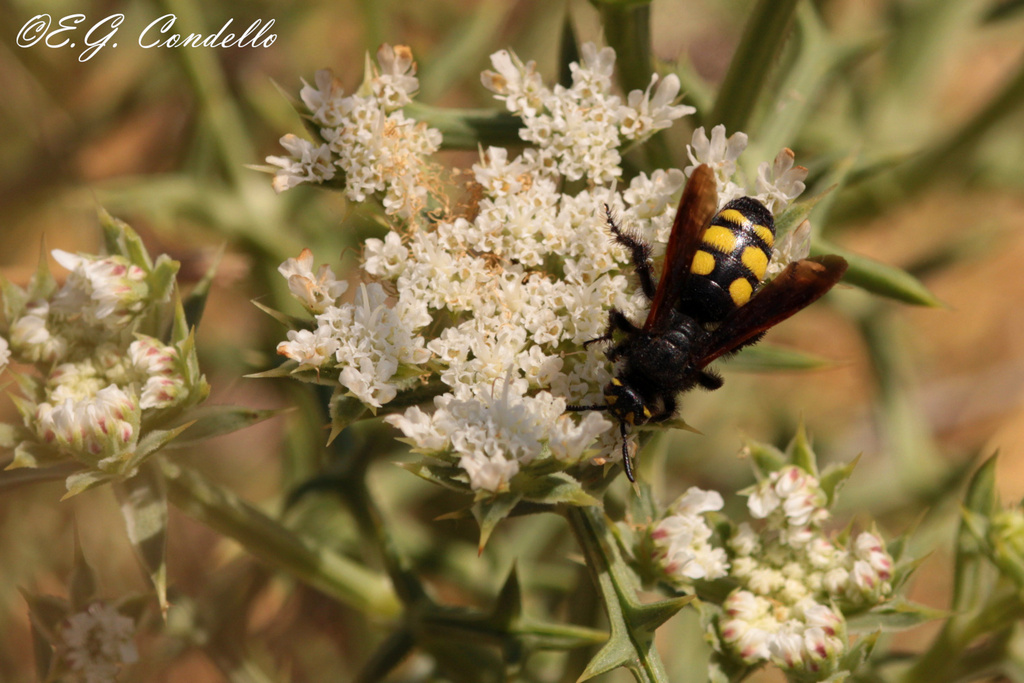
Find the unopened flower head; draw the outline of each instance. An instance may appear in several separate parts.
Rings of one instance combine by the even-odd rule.
[[[51,301],[51,313],[70,318],[79,315],[88,326],[101,326],[107,329],[121,328],[144,308],[149,290],[146,281],[146,272],[140,267],[119,256],[103,257],[73,254],[60,250],[53,250],[53,256],[58,263],[71,271],[64,286]]]
[[[693,486],[669,508],[669,513],[648,531],[653,551],[653,562],[664,573],[667,580],[678,585],[686,585],[697,579],[713,580],[725,576],[729,567],[725,550],[711,545],[712,531],[702,514],[706,512],[721,510],[723,503],[721,495],[716,492],[707,492]]]
[[[58,651],[76,681],[83,683],[108,683],[114,681],[121,666],[138,660],[138,653],[133,639],[136,631],[136,625],[133,619],[123,615],[113,606],[103,602],[94,602],[83,611],[72,615],[65,620],[59,634],[60,640],[57,644]]]
[[[24,425],[15,429],[17,441],[12,467],[34,467],[70,459],[87,466],[69,477],[68,489],[83,490],[72,483],[77,480],[84,486],[134,475],[140,462],[152,449],[136,457],[145,422],[147,429],[166,429],[182,412],[205,398],[209,388],[199,370],[194,345],[184,325],[174,324],[173,344],[139,333],[140,329],[163,325],[173,317],[172,295],[178,264],[163,255],[152,261],[132,229],[104,214],[101,218],[114,254],[102,256],[53,251],[56,261],[71,272],[61,287],[46,273],[33,278],[27,291],[18,292],[12,284],[5,291],[9,322],[3,350],[19,365],[21,395],[13,397]]]
[[[123,466],[138,440],[141,411],[137,398],[114,385],[109,385],[97,391],[91,397],[79,399],[67,398],[53,405],[44,401],[36,407],[34,425],[41,440],[45,443],[52,443],[70,455],[107,472],[124,473]]]
[[[738,526],[727,544],[731,552],[730,577],[740,584],[724,602],[725,617],[719,623],[718,632],[731,655],[748,664],[770,661],[785,669],[826,676],[834,670],[847,647],[843,609],[863,609],[883,601],[891,591],[894,561],[875,532],[862,532],[845,546],[829,538],[821,528],[829,519],[826,496],[815,476],[792,464],[771,472],[748,491],[748,508],[759,529],[747,523]]]

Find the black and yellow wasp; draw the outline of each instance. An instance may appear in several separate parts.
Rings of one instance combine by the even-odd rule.
[[[767,330],[814,302],[834,286],[848,268],[845,259],[832,255],[795,261],[758,290],[771,257],[774,238],[774,221],[771,212],[755,198],[745,197],[729,202],[718,212],[716,182],[713,171],[705,164],[693,170],[682,195],[667,247],[662,276],[655,287],[649,262],[650,246],[619,228],[606,207],[608,226],[616,241],[628,249],[644,295],[652,301],[645,323],[638,327],[616,308],[610,311],[608,328],[603,335],[584,344],[612,340],[617,330],[625,336],[605,353],[611,362],[621,361],[618,372],[604,390],[605,405],[569,405],[568,411],[607,410],[619,420],[624,468],[629,481],[635,481],[627,443],[628,427],[667,420],[676,414],[678,395],[698,386],[710,390],[722,387],[722,378],[706,367],[714,360],[757,342]]]

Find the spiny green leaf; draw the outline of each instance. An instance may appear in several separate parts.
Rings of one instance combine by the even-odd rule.
[[[0,273],[0,295],[2,295],[2,309],[4,317],[8,324],[20,317],[28,300],[28,296],[26,292],[13,283]]]
[[[878,631],[890,632],[908,629],[930,621],[948,618],[951,613],[915,603],[899,598],[877,606],[867,611],[851,617],[847,623],[848,628],[851,633],[868,633]]]
[[[998,452],[996,452],[976,471],[968,485],[964,503],[964,508],[988,519],[998,511],[1001,506],[996,481],[996,470],[998,462]]]
[[[331,429],[328,439],[328,444],[332,443],[337,436],[347,427],[361,418],[368,410],[367,406],[356,398],[347,394],[348,389],[339,385],[335,389],[329,403],[329,411],[331,422]]]
[[[180,263],[165,254],[160,254],[147,280],[150,287],[150,297],[155,301],[167,301],[171,296],[176,286],[176,277],[180,269]]]
[[[197,328],[201,320],[217,269],[222,259],[226,249],[226,243],[221,245],[204,275],[194,286],[182,303],[188,328]]]
[[[18,444],[14,450],[14,460],[8,465],[7,470],[23,468],[39,468],[59,464],[70,460],[67,456],[54,447],[26,439]]]
[[[815,454],[810,445],[804,424],[801,422],[795,435],[787,447],[786,456],[788,461],[799,468],[817,478],[818,474],[817,459]]]
[[[636,627],[644,629],[652,633],[669,619],[677,614],[681,609],[694,600],[695,596],[679,596],[679,597],[667,599],[641,605],[632,610],[632,622]]]
[[[22,467],[15,469],[8,469],[0,470],[0,492],[26,485],[63,480],[82,467],[79,463],[67,461],[59,464],[46,467]]]
[[[522,617],[522,595],[515,564],[512,568],[500,592],[492,613],[492,622],[509,630]]]
[[[123,256],[133,263],[142,266],[148,271],[153,271],[153,264],[141,239],[135,231],[125,222],[112,216],[105,210],[101,208],[99,212],[100,224],[104,234],[105,243],[108,254]]]
[[[293,316],[288,315],[269,307],[256,300],[252,300],[251,303],[260,310],[276,320],[288,329],[293,330],[308,328],[311,324],[309,320],[303,319]]]
[[[863,663],[867,661],[871,654],[882,632],[880,630],[872,633],[861,636],[840,659],[839,669],[852,673],[857,671]]]
[[[478,550],[482,551],[497,524],[510,514],[514,507],[523,499],[521,494],[508,492],[493,495],[475,502],[472,508],[474,518],[476,519],[480,528],[480,537],[478,545]]]
[[[641,605],[636,596],[637,586],[632,571],[621,557],[615,538],[602,511],[592,507],[574,507],[567,510],[567,517],[587,559],[587,565],[600,591],[608,617],[611,633],[607,643],[591,660],[578,680],[583,681],[620,666],[628,667],[639,682],[666,681],[664,669],[653,643],[654,629],[672,612],[682,606],[675,601],[668,601],[668,605]]]
[[[132,453],[125,467],[126,472],[139,466],[149,457],[173,441],[183,432],[191,426],[191,421],[169,429],[156,429],[146,432],[139,442],[134,453]]]
[[[166,592],[166,567],[167,499],[163,478],[158,468],[150,462],[142,465],[136,475],[114,486],[125,522],[128,537],[155,589],[161,612],[165,614],[168,606]]]
[[[71,606],[67,600],[49,595],[35,595],[23,589],[19,589],[28,604],[30,618],[46,639],[52,642],[56,640],[60,625],[71,613]]]
[[[580,483],[565,472],[556,472],[539,477],[529,477],[524,485],[514,487],[517,493],[521,493],[524,499],[537,503],[554,505],[563,503],[577,505],[597,506],[601,503],[584,491]]]
[[[110,474],[91,469],[74,473],[67,477],[66,482],[67,492],[62,496],[61,501],[66,500],[85,491],[100,485],[113,481],[116,477]]]
[[[858,463],[861,456],[859,454],[851,461],[845,464],[833,464],[828,466],[819,478],[819,483],[826,494],[828,501],[827,506],[832,506],[835,502],[839,491],[850,477]]]
[[[823,240],[812,240],[812,255],[834,254],[844,257],[850,266],[841,280],[870,292],[909,304],[941,308],[944,304],[933,295],[919,280],[903,270],[838,247]]]
[[[410,462],[406,463],[395,463],[399,467],[406,470],[427,481],[464,494],[470,490],[464,470],[453,465],[441,464],[429,464],[421,462]],[[464,518],[456,512],[452,512],[439,518],[456,519]]]
[[[789,463],[785,454],[773,446],[752,440],[745,439],[745,451],[751,458],[755,471],[759,478],[765,478],[771,473],[780,470]]]
[[[272,409],[260,410],[238,406],[221,405],[217,406],[204,406],[191,409],[182,415],[180,421],[190,423],[180,438],[174,440],[170,447],[175,448],[190,446],[208,439],[243,429],[286,412],[286,409]]]
[[[835,361],[811,353],[770,344],[761,343],[757,345],[745,348],[734,358],[729,360],[727,369],[749,372],[803,371],[824,369],[836,365]]]
[[[998,454],[994,454],[973,475],[966,492],[960,528],[958,532],[954,569],[953,608],[959,611],[966,611],[981,604],[990,584],[986,575],[989,570],[983,549],[985,533],[989,518],[999,509],[1000,503],[995,481]]]
[[[69,594],[72,612],[80,612],[94,599],[96,591],[96,583],[94,571],[85,558],[81,545],[77,522],[73,525],[74,545],[74,557],[71,575],[69,579]]]
[[[48,252],[44,241],[41,245],[40,255],[38,260],[36,269],[30,280],[27,295],[29,299],[47,300],[58,290],[58,285],[50,270],[49,263],[47,256]]]

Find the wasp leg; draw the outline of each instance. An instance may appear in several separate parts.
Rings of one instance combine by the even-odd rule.
[[[604,334],[596,338],[588,340],[582,344],[584,348],[595,343],[612,340],[615,330],[624,332],[628,335],[637,333],[642,330],[633,324],[622,312],[613,307],[609,312],[609,316],[608,325]]]
[[[709,370],[701,370],[697,376],[697,381],[698,385],[707,390],[715,390],[720,388],[723,384],[723,380],[721,376],[714,372]]]
[[[616,242],[629,250],[631,255],[631,260],[640,282],[642,290],[647,298],[653,300],[656,290],[651,271],[650,260],[651,246],[632,235],[622,230],[620,226],[615,223],[609,206],[605,203],[606,220],[610,231],[615,238]]]
[[[666,421],[674,417],[677,409],[677,400],[675,395],[667,394],[662,397],[662,410],[647,420],[653,423]]]

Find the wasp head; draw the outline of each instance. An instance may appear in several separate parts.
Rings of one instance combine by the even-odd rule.
[[[608,405],[608,409],[622,424],[631,426],[644,424],[651,418],[652,414],[640,393],[635,388],[614,377],[611,382],[605,386],[604,397]]]

